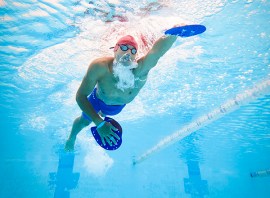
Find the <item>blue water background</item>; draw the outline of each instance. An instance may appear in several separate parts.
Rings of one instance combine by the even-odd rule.
[[[250,178],[250,172],[270,169],[270,134],[270,95],[267,94],[212,123],[154,155],[140,164],[133,166],[132,160],[153,146],[160,140],[231,98],[265,79],[269,79],[270,19],[270,2],[266,1],[207,1],[199,6],[191,0],[189,9],[181,10],[189,2],[172,1],[169,5],[151,10],[149,15],[139,15],[143,12],[139,3],[118,1],[115,12],[137,24],[142,30],[159,36],[166,25],[169,10],[172,16],[177,16],[187,22],[204,24],[208,29],[203,35],[185,40],[179,39],[171,50],[151,73],[147,83],[135,101],[129,105],[122,114],[116,117],[124,129],[124,143],[117,152],[105,152],[98,147],[87,130],[83,131],[77,141],[75,154],[66,155],[62,150],[73,121],[80,113],[74,97],[79,84],[91,59],[100,53],[100,43],[107,49],[114,41],[109,42],[104,38],[109,27],[119,27],[124,24],[115,19],[108,23],[103,11],[112,9],[106,1],[100,1],[100,6],[90,6],[89,2],[79,1],[75,2],[61,1],[54,3],[47,1],[32,2],[28,1],[17,3],[6,1],[0,8],[0,69],[1,73],[0,96],[0,125],[1,135],[0,154],[1,158],[0,169],[0,197],[70,197],[179,197],[270,197],[270,177]],[[151,17],[162,17],[164,21],[152,20]],[[136,21],[137,17],[148,24]],[[38,14],[26,15],[36,10]]]

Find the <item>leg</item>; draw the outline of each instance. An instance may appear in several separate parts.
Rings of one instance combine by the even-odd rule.
[[[76,139],[77,134],[85,127],[89,125],[92,122],[87,120],[81,116],[77,118],[74,121],[71,132],[67,141],[66,140],[65,150],[68,151],[72,151],[74,150],[74,146]]]

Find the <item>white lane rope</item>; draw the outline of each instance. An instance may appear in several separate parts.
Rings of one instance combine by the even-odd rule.
[[[148,158],[153,154],[163,149],[167,146],[180,140],[201,128],[222,117],[227,114],[237,110],[240,106],[245,105],[270,92],[270,79],[267,79],[256,85],[252,89],[248,89],[241,93],[236,95],[234,98],[227,101],[222,104],[217,108],[206,114],[200,117],[196,120],[180,129],[172,134],[164,138],[154,146],[148,150],[140,156],[135,158],[133,161],[133,165],[137,164]]]

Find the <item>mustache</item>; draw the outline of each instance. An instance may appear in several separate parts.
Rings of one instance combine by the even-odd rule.
[[[131,62],[132,61],[131,58],[130,54],[124,54],[119,60],[120,62],[127,61]]]
[[[121,57],[120,57],[118,61],[116,60],[113,61],[113,67],[119,67],[117,68],[123,67],[127,69],[132,69],[137,67],[138,66],[138,62],[137,64],[136,60],[132,60],[130,55],[129,54],[125,54]]]

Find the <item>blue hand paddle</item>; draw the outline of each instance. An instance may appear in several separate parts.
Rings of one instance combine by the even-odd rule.
[[[170,35],[176,35],[182,37],[188,37],[200,34],[206,31],[206,27],[202,25],[187,25],[185,26],[175,27],[170,29],[166,31],[165,32],[166,36],[167,34]]]
[[[118,122],[111,118],[107,117],[105,117],[104,121],[109,122],[115,127],[119,130],[115,131],[113,130],[114,134],[115,132],[120,138],[120,140],[113,138],[116,140],[116,144],[115,145],[112,141],[112,146],[110,146],[108,142],[105,140],[106,145],[103,145],[101,139],[101,138],[98,132],[97,131],[97,127],[91,127],[91,131],[93,135],[93,136],[98,144],[103,148],[107,150],[115,150],[119,148],[121,146],[122,142],[122,128],[120,124]]]

